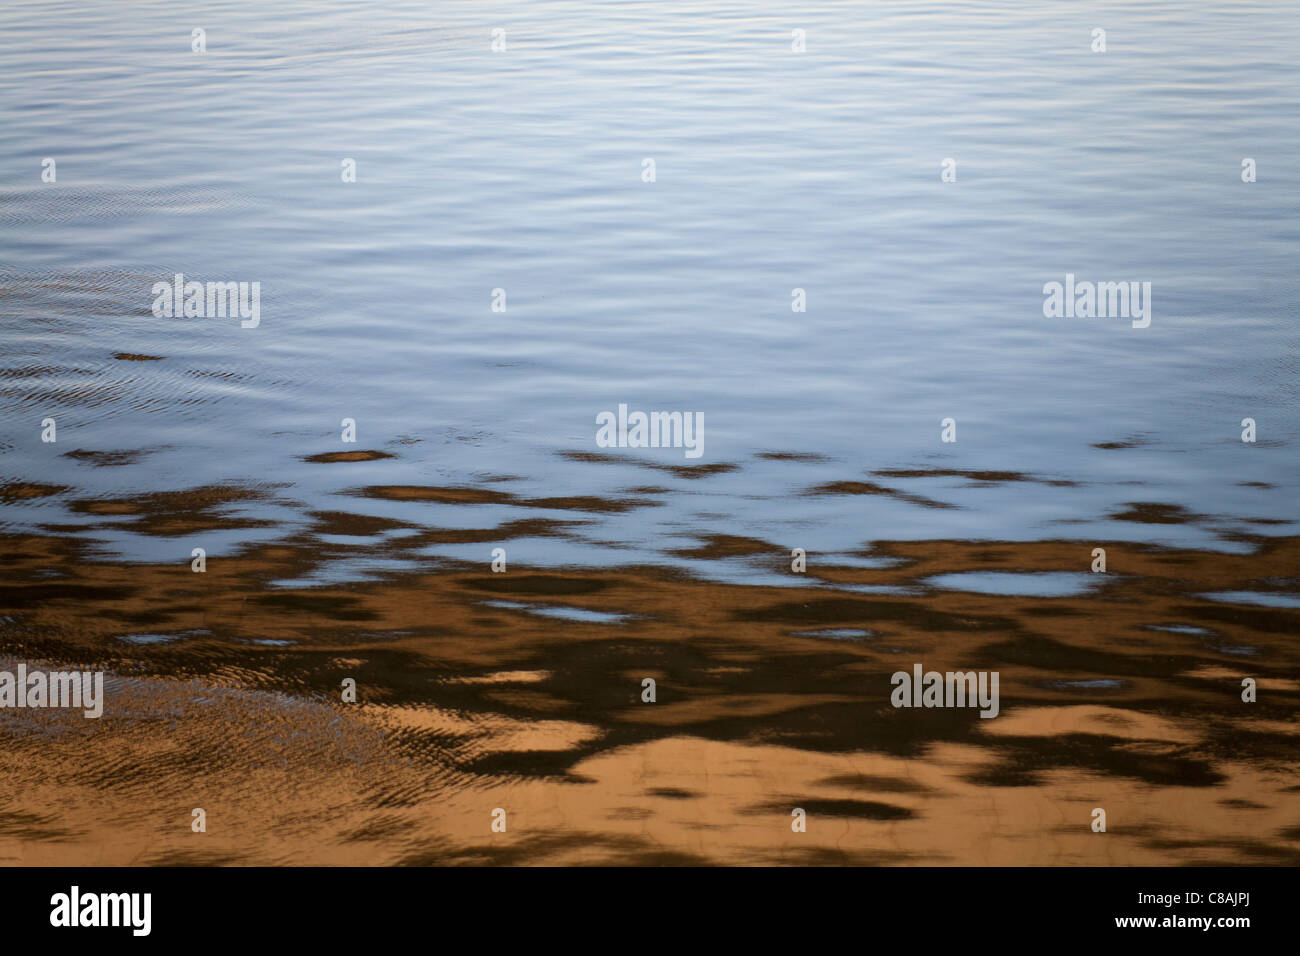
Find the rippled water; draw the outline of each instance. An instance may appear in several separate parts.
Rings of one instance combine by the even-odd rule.
[[[236,3],[9,3],[0,16],[0,492],[0,652],[10,660],[108,669],[106,717],[4,710],[0,858],[12,862],[525,862],[1237,863],[1300,861],[1296,723],[1300,561],[1297,275],[1300,201],[1300,11],[1291,3],[725,3]],[[889,674],[913,665],[1001,672],[1001,714],[892,708]],[[261,283],[261,324],[154,316],[152,286],[175,276]],[[595,419],[616,406],[701,413],[704,453],[598,447]],[[1044,318],[1044,283],[1079,279],[1152,283],[1152,321]],[[208,809],[209,833],[189,832],[193,806]],[[358,680],[359,703],[338,702],[342,678]],[[808,810],[808,833],[790,832],[791,807]],[[1240,701],[1242,677],[1260,682],[1257,703]],[[508,832],[489,831],[494,807],[508,809]],[[1106,835],[1088,828],[1096,806],[1110,815]],[[645,676],[658,680],[657,703],[640,701]],[[191,549],[206,549],[206,573],[190,572]],[[1090,51],[1092,28],[1107,30],[1107,52]]]

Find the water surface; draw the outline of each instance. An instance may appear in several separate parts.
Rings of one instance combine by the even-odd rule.
[[[1300,158],[1300,12],[1289,2],[962,3],[504,2],[231,3],[12,3],[0,17],[0,651],[12,660],[108,669],[109,704],[101,721],[31,710],[1,713],[0,860],[27,863],[1283,863],[1300,858],[1295,717],[1300,596],[1296,307]],[[1002,714],[891,708],[889,674],[913,665],[1001,672]],[[596,447],[596,414],[618,406],[702,413],[705,454]],[[1043,318],[1043,285],[1069,273],[1094,281],[1151,281],[1152,322]],[[261,322],[154,317],[152,286],[178,273],[200,281],[260,281]],[[213,822],[201,838],[188,830],[195,805]],[[808,810],[808,833],[790,833],[790,808]],[[509,810],[508,833],[489,832],[494,807]],[[1095,806],[1111,818],[1105,836],[1088,829]],[[345,677],[358,681],[358,704],[338,700]],[[1242,678],[1259,681],[1257,703],[1240,701]],[[640,702],[643,677],[658,681],[657,703]],[[1089,50],[1093,27],[1107,29],[1107,52]],[[1257,160],[1258,182],[1241,182],[1242,158]]]

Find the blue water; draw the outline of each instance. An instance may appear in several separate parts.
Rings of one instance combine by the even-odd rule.
[[[213,554],[311,529],[312,510],[355,512],[446,528],[490,526],[529,515],[579,520],[559,534],[509,540],[512,559],[530,564],[672,563],[726,576],[748,571],[674,555],[702,534],[739,534],[841,557],[878,540],[948,538],[1127,540],[1241,551],[1238,534],[1293,535],[1297,523],[1296,256],[1300,207],[1300,10],[1292,3],[961,4],[585,3],[320,4],[10,3],[0,14],[0,310],[5,344],[0,392],[0,478],[65,489],[5,503],[4,528],[78,526],[108,555],[162,561],[204,544]],[[207,486],[253,488],[201,536],[141,533],[128,522],[69,510],[69,503]],[[704,414],[704,456],[692,462],[678,449],[597,449],[594,415],[618,405]],[[261,324],[153,317],[151,286],[179,272],[191,279],[262,283]],[[1042,286],[1069,273],[1095,281],[1151,281],[1153,320],[1044,319]],[[620,513],[383,500],[354,494],[373,484],[496,488],[522,499],[567,495],[636,502]],[[489,560],[485,545],[450,544],[403,558]],[[303,457],[358,448],[396,456],[368,462],[304,463]],[[61,456],[65,450],[138,452],[115,467]],[[817,493],[840,481],[870,481],[902,495]],[[1176,520],[1126,519],[1131,501],[1175,508]],[[366,577],[390,566],[349,559],[321,576]],[[649,465],[735,467],[690,478]],[[58,445],[40,443],[44,417],[57,418]],[[357,420],[358,444],[340,444],[340,421]],[[972,480],[967,471],[1013,471],[1017,480]],[[957,419],[957,443],[940,442],[940,419]],[[1257,420],[1258,442],[1241,442],[1241,418]],[[1107,29],[1107,52],[1090,51],[1092,27]],[[57,183],[40,182],[42,158],[57,160]],[[957,159],[957,182],[940,182],[940,161]],[[342,159],[357,160],[358,182],[340,182]],[[206,29],[207,53],[190,51],[192,28]],[[1258,182],[1240,181],[1245,156],[1257,160]],[[806,290],[807,313],[791,312],[793,288]],[[791,30],[806,30],[806,53],[791,52]],[[493,289],[507,290],[507,312],[491,311]],[[506,52],[491,52],[494,27],[506,29]],[[656,182],[640,179],[645,157],[656,160]]]

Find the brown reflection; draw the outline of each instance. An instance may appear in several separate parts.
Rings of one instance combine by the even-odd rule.
[[[264,527],[275,524],[269,520],[233,514],[233,509],[240,504],[265,500],[271,495],[263,488],[228,485],[211,485],[183,491],[159,492],[144,495],[71,500],[68,504],[69,511],[84,516],[117,518],[130,515],[136,520],[127,522],[115,522],[114,526],[128,529],[134,533],[158,537],[176,537],[219,528],[230,529]]]
[[[754,457],[765,460],[787,461],[817,463],[828,462],[834,460],[827,456],[817,453],[778,451],[770,451],[757,453]]]
[[[391,486],[367,486],[354,493],[358,496],[403,501],[428,501],[449,504],[497,504],[538,509],[569,510],[610,513],[628,511],[636,508],[659,506],[659,502],[643,498],[614,498],[594,496],[576,496],[533,498],[517,496],[511,493],[471,487]]]
[[[1153,444],[1152,440],[1145,436],[1132,436],[1123,440],[1119,440],[1099,443],[1095,443],[1091,447],[1104,450],[1113,450],[1147,446]]]
[[[843,480],[820,484],[803,492],[809,496],[852,495],[880,495],[893,498],[923,507],[935,509],[950,509],[959,507],[953,504],[936,500],[869,482]]]
[[[66,486],[24,482],[10,482],[0,485],[0,501],[15,501],[51,497],[57,496],[69,490]]]
[[[144,449],[111,451],[99,451],[79,449],[70,452],[64,453],[63,457],[86,463],[96,467],[115,467],[133,464],[139,461],[144,455],[148,454],[148,450]]]
[[[887,568],[815,568],[795,587],[744,586],[694,578],[665,568],[561,569],[409,564],[377,581],[284,588],[331,557],[316,533],[379,538],[402,523],[339,512],[315,512],[312,533],[209,560],[206,574],[192,574],[186,555],[167,565],[103,562],[73,538],[29,534],[0,536],[0,648],[10,669],[20,661],[111,670],[105,716],[98,721],[55,710],[1,710],[6,745],[0,754],[0,860],[28,863],[827,863],[1112,864],[1297,863],[1297,610],[1213,602],[1203,594],[1274,589],[1300,568],[1300,539],[1259,539],[1248,556],[1106,543],[1111,569],[1091,592],[1062,597],[1012,597],[935,588],[928,579],[961,571],[1081,571],[1092,544],[937,541],[877,543],[873,554],[894,559]],[[973,710],[891,708],[889,674],[918,662],[933,670],[996,669],[1001,675],[1001,716],[982,721]],[[191,529],[252,492],[201,488],[184,501],[197,512],[182,521],[180,501],[159,495],[130,499],[143,529]],[[698,557],[762,554],[761,539],[704,539]],[[849,627],[870,635],[850,642],[806,632]],[[209,833],[189,832],[191,808],[208,811]],[[422,500],[466,500],[449,489],[416,489]],[[1241,677],[1259,681],[1258,703],[1240,701]],[[1109,833],[1090,832],[1090,811],[1106,807]],[[861,596],[842,587],[894,586],[904,593]],[[508,833],[490,833],[492,808],[508,810]],[[356,679],[359,703],[339,702],[342,678]],[[790,810],[807,810],[808,832],[791,833]],[[642,678],[657,680],[658,702],[641,703]],[[513,531],[562,532],[544,524]]]
[[[1009,482],[1020,482],[1039,483],[1055,487],[1076,487],[1078,482],[1064,479],[1048,479],[1020,472],[1010,471],[943,469],[894,469],[873,471],[872,474],[888,478],[909,478],[960,477],[988,484],[997,484]]]
[[[1111,519],[1146,524],[1175,524],[1192,523],[1203,520],[1207,517],[1190,511],[1178,505],[1148,502],[1136,502],[1128,504],[1125,510],[1111,515]]]
[[[699,547],[688,549],[676,549],[672,553],[685,557],[704,559],[715,559],[729,557],[746,557],[760,555],[783,557],[783,552],[770,543],[758,539],[722,534],[717,534],[704,537]]]
[[[300,456],[302,461],[313,463],[332,463],[370,461],[395,458],[392,454],[376,450],[357,450],[353,451],[322,453],[309,456]]]
[[[646,459],[618,456],[593,452],[568,450],[559,453],[559,457],[572,461],[587,463],[629,465],[670,473],[680,478],[695,479],[733,472],[739,469],[738,464],[725,462],[694,465],[677,465]]]

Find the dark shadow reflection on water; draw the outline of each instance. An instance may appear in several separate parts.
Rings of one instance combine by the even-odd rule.
[[[663,565],[575,568],[509,566],[507,573],[427,554],[427,546],[444,541],[499,542],[572,533],[578,522],[531,517],[480,528],[442,528],[351,512],[311,511],[307,528],[209,560],[208,567],[108,560],[91,545],[97,530],[3,535],[0,646],[12,659],[110,670],[109,712],[98,722],[9,710],[1,845],[14,860],[58,862],[93,844],[107,861],[304,862],[783,862],[1112,863],[1300,862],[1295,826],[1297,610],[1222,599],[1294,588],[1300,538],[1257,538],[1246,555],[1116,543],[1094,587],[992,594],[986,580],[1049,578],[1087,568],[1092,542],[874,541],[872,567],[815,563],[785,586],[724,582]],[[76,515],[163,537],[251,524],[228,506],[272,492],[224,485],[90,502],[67,490],[8,483],[5,496],[62,495]],[[1002,713],[991,721],[968,709],[894,709],[889,675],[917,663],[929,670],[999,671]],[[566,498],[524,500],[477,488],[368,486],[361,497],[600,512],[625,506]],[[759,538],[706,534],[689,556],[788,565],[788,550]],[[157,828],[194,804],[240,824],[213,831],[200,849]],[[332,584],[288,587],[360,552],[385,559],[382,573]],[[490,834],[487,814],[500,805],[512,815],[508,834]],[[791,808],[809,812],[809,833],[790,833]],[[1106,807],[1110,832],[1092,834],[1089,813]],[[359,703],[340,703],[340,682],[356,679]],[[1242,677],[1258,681],[1259,702],[1241,701]],[[656,703],[641,702],[643,678],[657,681]]]

